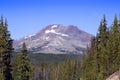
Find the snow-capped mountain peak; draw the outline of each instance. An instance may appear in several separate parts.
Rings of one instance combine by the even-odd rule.
[[[51,33],[63,36],[69,36],[66,34],[64,34],[56,32],[54,29],[50,29],[52,30],[46,30],[45,32],[46,34]]]
[[[45,32],[46,34],[51,33],[56,33],[54,29],[50,30],[46,30]]]
[[[18,50],[20,49],[22,45],[20,43],[26,42],[26,43],[28,50],[34,53],[46,53],[63,54],[83,54],[86,50],[87,46],[90,42],[90,40],[92,36],[92,35],[89,34],[81,30],[80,30],[75,26],[71,26],[55,25],[49,25],[39,32],[35,34],[29,35],[19,40],[15,41],[14,42],[14,47],[17,51]]]
[[[50,27],[52,28],[51,29],[58,27],[58,25],[54,25]]]

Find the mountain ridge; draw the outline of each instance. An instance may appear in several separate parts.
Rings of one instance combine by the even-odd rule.
[[[68,54],[66,53],[75,54],[83,54],[85,51],[87,46],[90,42],[90,40],[92,36],[91,34],[87,33],[86,32],[81,30],[77,28],[78,27],[73,25],[67,26],[66,26],[59,24],[51,24],[53,25],[49,25],[35,34],[29,35],[24,37],[19,40],[14,41],[14,45],[13,45],[16,50],[19,50],[21,48],[21,44],[25,41],[28,48],[28,50],[34,53],[46,53],[50,52],[48,53],[59,54]]]

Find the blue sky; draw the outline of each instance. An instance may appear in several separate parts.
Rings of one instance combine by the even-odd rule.
[[[109,27],[112,24],[114,16],[116,13],[118,17],[120,13],[120,0],[0,0],[0,14],[7,18],[9,26],[9,30],[11,33],[13,39],[18,39],[24,36],[38,32],[46,26],[52,24],[57,24],[70,25],[74,25],[79,27],[79,29],[83,30],[91,34],[95,35],[98,29],[99,23],[105,13]]]

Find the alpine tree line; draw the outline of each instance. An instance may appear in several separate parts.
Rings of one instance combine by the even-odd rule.
[[[6,18],[4,21],[3,17],[1,17],[0,22],[0,80],[104,80],[108,77],[115,72],[120,70],[120,23],[118,23],[118,20],[116,15],[115,15],[113,23],[110,27],[108,26],[107,25],[106,17],[104,16],[100,23],[98,31],[99,32],[95,35],[97,36],[92,37],[90,46],[88,45],[85,57],[83,57],[82,61],[81,59],[71,60],[72,59],[67,59],[66,61],[59,63],[51,63],[45,62],[39,63],[39,65],[31,64],[29,54],[25,43],[22,44],[22,47],[20,51],[13,57],[13,55],[12,55],[14,51],[12,44],[13,44],[13,39],[12,39],[9,31],[8,30],[8,26]]]

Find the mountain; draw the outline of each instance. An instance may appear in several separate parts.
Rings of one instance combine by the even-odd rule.
[[[38,32],[38,33],[26,36],[19,40],[15,40],[13,45],[16,51],[20,49],[23,42],[26,42],[27,47],[30,52],[37,53],[45,53],[62,54],[82,54],[86,51],[86,47],[90,42],[90,38],[91,40],[92,35],[85,32],[79,29],[75,26],[71,25],[70,26],[66,26],[55,24],[51,25],[50,25]]]

